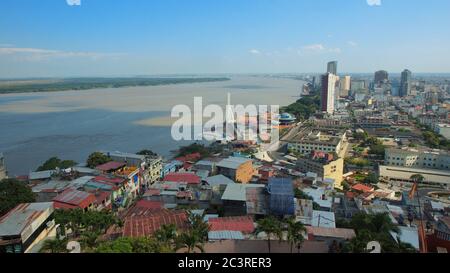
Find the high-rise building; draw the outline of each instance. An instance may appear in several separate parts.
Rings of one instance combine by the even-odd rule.
[[[322,75],[322,79],[321,104],[321,110],[330,114],[334,114],[335,100],[336,75],[335,77],[335,75],[331,73],[326,73],[328,74]]]
[[[329,62],[327,66],[327,73],[331,73],[332,74],[337,75],[337,68],[338,62],[336,61],[331,61],[333,62]]]
[[[340,81],[340,96],[343,97],[347,97],[351,88],[351,77],[349,76],[344,76]]]
[[[387,82],[389,80],[389,76],[387,71],[381,70],[376,72],[375,71],[375,75],[374,80],[375,86],[379,85],[379,84]]]
[[[2,153],[0,153],[0,180],[7,178],[7,174],[6,169],[4,157]]]
[[[405,69],[401,74],[401,80],[399,94],[400,97],[404,97],[410,95],[411,93],[411,80],[412,74],[410,70]]]

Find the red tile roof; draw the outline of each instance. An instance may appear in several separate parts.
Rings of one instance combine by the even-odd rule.
[[[201,178],[198,176],[192,173],[170,173],[166,175],[163,180],[165,182],[185,182],[189,184],[200,184],[201,182]]]
[[[232,217],[212,218],[208,220],[208,221],[210,225],[210,230],[213,231],[240,231],[244,233],[253,233],[255,229],[254,222],[251,216],[243,216],[241,217]]]
[[[127,182],[127,181],[125,178],[117,177],[97,176],[95,177],[94,177],[92,181],[98,182],[100,183],[104,183],[112,185],[119,186]]]
[[[357,191],[364,192],[370,192],[374,191],[374,188],[373,187],[362,184],[357,184],[353,186],[352,189]]]
[[[69,188],[60,194],[56,196],[53,200],[55,209],[56,208],[81,208],[83,209],[90,206],[90,205],[96,201],[96,197],[92,194],[87,192],[81,191],[71,188]]]
[[[125,164],[127,163],[117,162],[111,161],[113,162],[110,162],[97,166],[96,169],[102,171],[108,172],[109,171],[113,171],[121,168],[127,165]]]
[[[145,200],[141,200],[137,202],[135,206],[139,208],[152,209],[163,209],[163,203],[158,201],[151,201]]]
[[[142,209],[142,208],[130,214],[125,218],[122,232],[122,236],[129,237],[141,237],[150,236],[156,231],[160,229],[162,225],[174,224],[177,228],[181,229],[185,229],[187,226],[187,214],[183,211],[172,211],[164,209],[157,210],[151,209]]]

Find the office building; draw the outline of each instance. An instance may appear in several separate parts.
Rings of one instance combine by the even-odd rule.
[[[404,97],[410,95],[411,95],[411,79],[412,75],[411,71],[407,70],[404,70],[401,74],[401,80],[400,84],[399,95],[400,97]]]
[[[336,76],[331,73],[328,73],[322,76],[321,106],[321,110],[330,114],[334,114],[335,100],[336,78]]]
[[[381,70],[376,72],[375,73],[374,82],[376,87],[377,86],[380,85],[380,84],[388,82],[389,78],[388,72],[383,70]]]
[[[5,161],[4,157],[2,153],[0,153],[0,180],[7,178],[7,174]]]
[[[340,81],[340,97],[347,97],[351,88],[351,77],[349,76],[344,76]]]
[[[337,75],[337,65],[338,65],[337,61],[331,61],[333,62],[329,62],[327,66],[327,73],[330,73],[334,75]]]

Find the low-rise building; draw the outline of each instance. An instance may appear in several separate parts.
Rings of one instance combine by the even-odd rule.
[[[244,184],[237,183],[233,184],[228,184],[221,198],[224,207],[224,211],[226,216],[240,216],[247,215],[247,189],[254,188],[265,188],[265,185],[257,184]]]
[[[230,157],[225,159],[224,159],[217,164],[218,173],[223,175],[237,182],[242,183],[249,183],[255,173],[253,166],[253,162],[251,159],[238,157]]]
[[[334,180],[334,187],[340,188],[343,180],[344,160],[343,158],[336,158],[333,154],[317,152],[313,152],[305,157],[300,157],[297,162],[297,166],[300,171],[304,173],[309,172],[313,172],[324,179],[330,179]]]
[[[295,204],[293,186],[293,180],[286,178],[270,178],[267,190],[270,196],[270,213],[279,216],[295,215]]]
[[[43,243],[47,238],[52,238],[56,236],[56,227],[53,218],[53,214],[54,210],[52,202],[47,202],[43,203],[25,203],[19,205],[0,218],[0,253],[38,253]]]
[[[450,153],[446,152],[442,150],[431,150],[406,148],[404,149],[391,148],[386,150],[385,157],[385,165],[392,166],[397,166],[410,168],[427,169],[450,170]]]
[[[301,154],[305,155],[309,154],[314,151],[318,151],[323,152],[340,154],[343,147],[346,139],[346,132],[343,130],[328,130],[322,129],[320,130],[316,129],[312,130],[306,129],[302,130],[285,140],[288,144],[288,150],[292,152]]]
[[[57,196],[53,199],[54,209],[82,209],[85,211],[95,208],[96,199],[95,195],[87,192],[81,191],[71,188],[69,188]]]
[[[425,184],[434,184],[446,186],[450,185],[450,172],[441,170],[425,169],[414,168],[404,167],[390,166],[380,165],[379,168],[380,179],[385,181],[396,182],[407,182],[411,183],[415,182],[410,178],[414,175],[419,174],[423,176]]]

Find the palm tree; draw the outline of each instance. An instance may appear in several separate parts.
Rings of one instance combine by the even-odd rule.
[[[416,183],[423,183],[425,179],[425,177],[423,175],[419,174],[415,174],[411,176],[410,179]]]
[[[176,244],[177,234],[176,226],[173,224],[169,224],[171,225],[165,225],[161,226],[161,228],[155,232],[154,236],[157,241],[163,245],[172,248],[176,248]]]
[[[264,232],[266,233],[268,242],[268,246],[269,254],[271,251],[271,236],[274,234],[278,235],[279,238],[281,238],[281,231],[282,233],[281,223],[278,219],[272,216],[270,216],[260,220],[256,223],[258,223],[257,233]]]
[[[189,213],[188,215],[189,229],[196,233],[197,233],[198,237],[199,238],[201,243],[203,243],[207,241],[209,230],[210,232],[210,225],[206,222],[204,220],[202,215],[192,214],[194,213]]]
[[[46,240],[44,243],[42,249],[41,247],[41,252],[60,253],[66,253],[67,251],[67,246],[68,240],[66,239],[62,239],[56,238],[54,239]]]
[[[306,230],[305,226],[300,222],[296,222],[296,221],[295,217],[291,217],[286,220],[287,228],[287,239],[290,244],[290,250],[292,254],[293,252],[293,247],[295,244],[299,252],[303,243],[304,239],[303,234]]]
[[[97,241],[99,237],[99,233],[95,231],[84,231],[81,236],[82,237],[82,241],[90,248],[93,248],[97,246]]]
[[[186,248],[187,248],[187,253],[191,253],[191,252],[195,253],[195,250],[198,249],[203,253],[204,253],[203,243],[202,240],[197,232],[193,230],[188,231],[181,234],[177,237],[177,249]]]

